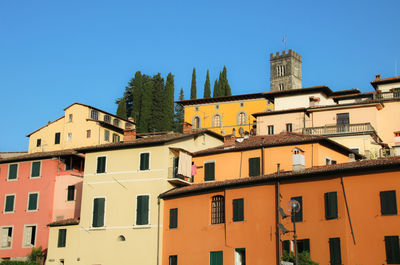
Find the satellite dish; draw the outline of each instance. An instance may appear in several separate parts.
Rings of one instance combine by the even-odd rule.
[[[288,203],[288,207],[287,207],[290,212],[295,211],[293,212],[298,213],[300,211],[301,207],[300,203],[296,200],[290,200]]]

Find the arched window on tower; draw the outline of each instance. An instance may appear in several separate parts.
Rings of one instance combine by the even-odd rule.
[[[285,74],[285,66],[281,65],[277,66],[277,76],[280,77],[284,76]]]

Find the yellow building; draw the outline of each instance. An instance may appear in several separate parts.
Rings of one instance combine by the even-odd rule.
[[[227,135],[232,134],[236,136],[243,136],[246,132],[251,133],[252,129],[255,133],[255,118],[250,114],[258,112],[272,111],[275,107],[266,93],[256,93],[254,94],[248,94],[211,98],[207,98],[187,100],[177,101],[177,103],[184,107],[184,121],[193,125],[193,129],[207,129],[222,135]]]
[[[146,138],[136,139],[134,130],[128,130],[126,137],[130,141],[84,148],[78,150],[85,153],[85,167],[80,220],[64,220],[51,224],[46,265],[73,264],[88,265],[92,264],[111,265],[126,265],[130,264],[151,265],[161,264],[163,202],[158,199],[158,195],[178,185],[189,185],[188,181],[182,180],[178,176],[191,177],[191,153],[223,144],[223,137],[210,131],[200,131],[183,134],[172,133]]]
[[[64,149],[68,149],[114,142],[119,142],[123,135],[123,130],[127,128],[134,128],[135,125],[133,121],[126,120],[91,106],[79,103],[75,103],[64,109],[65,115],[31,133],[26,136],[29,137],[29,153],[60,150]]]

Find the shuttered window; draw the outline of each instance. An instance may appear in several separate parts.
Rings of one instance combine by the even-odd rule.
[[[308,239],[300,239],[298,240],[297,241],[297,247],[298,253],[305,252],[309,252],[310,254],[310,240]]]
[[[210,252],[210,265],[223,265],[223,252],[221,251],[214,251]]]
[[[338,218],[337,196],[337,192],[329,192],[324,194],[325,204],[325,217],[328,221],[330,219],[334,219]]]
[[[23,244],[24,242],[24,247],[32,247],[35,245],[36,239],[36,226],[25,226],[24,233],[24,239]]]
[[[300,211],[296,213],[295,212],[295,217],[293,216],[292,215],[291,219],[293,223],[295,219],[296,222],[302,222],[303,220],[303,210],[302,197],[300,196],[298,197],[292,197],[291,200],[295,200],[299,202],[300,206]]]
[[[37,162],[32,162],[31,177],[40,177],[41,162],[39,161],[35,161]]]
[[[75,199],[75,186],[73,185],[69,186],[68,185],[67,201],[74,201]]]
[[[388,265],[389,264],[400,264],[400,251],[399,240],[399,236],[385,236],[386,259]]]
[[[149,196],[147,195],[142,195],[137,197],[136,219],[136,225],[145,225],[149,224],[149,200]]]
[[[59,229],[58,238],[58,242],[57,246],[58,248],[65,247],[66,245],[66,234],[67,230],[65,229]]]
[[[150,153],[141,153],[140,156],[140,170],[149,170],[149,161]]]
[[[211,223],[214,224],[218,224],[225,223],[225,211],[224,200],[224,196],[218,195],[213,197],[212,198],[212,204]]]
[[[4,212],[14,212],[15,195],[6,195],[5,203],[5,207]]]
[[[205,181],[211,181],[215,180],[215,163],[213,162],[207,162],[209,163],[205,163],[204,169],[205,167],[205,173],[204,175]]]
[[[290,253],[290,240],[284,240],[282,243],[282,250],[288,252],[286,253]]]
[[[97,160],[97,171],[95,172],[100,173],[105,173],[106,163],[106,157],[102,156],[103,157],[98,157]]]
[[[38,202],[38,194],[36,193],[31,193],[30,195],[29,193],[28,200],[28,211],[32,211],[37,210],[38,206],[37,208]]]
[[[260,176],[260,157],[256,157],[254,158],[250,158],[249,161],[249,176],[252,177],[256,176]]]
[[[104,222],[105,204],[105,198],[95,198],[93,202],[93,210],[92,227],[102,227],[104,226]]]
[[[58,133],[55,133],[55,144],[60,144],[60,132],[56,132]]]
[[[178,224],[178,209],[176,208],[172,209],[170,209],[170,219],[169,228],[177,228]]]
[[[384,215],[393,215],[397,214],[396,194],[396,191],[394,190],[390,190],[392,191],[384,191],[380,192],[381,210],[381,214]]]
[[[169,265],[177,265],[178,264],[177,261],[177,255],[172,255],[170,256],[169,257]]]
[[[330,257],[330,264],[333,265],[340,265],[342,264],[341,255],[340,238],[329,238]]]
[[[11,164],[9,165],[8,180],[10,180],[17,179],[18,165],[19,164]]]
[[[242,198],[238,199],[234,199],[233,202],[233,220],[234,222],[243,221],[244,219],[244,199]]]

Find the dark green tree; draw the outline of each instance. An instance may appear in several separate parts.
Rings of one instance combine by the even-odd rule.
[[[137,125],[140,123],[141,104],[142,100],[141,99],[143,91],[143,80],[142,75],[140,71],[137,71],[133,80],[130,84],[131,90],[132,101],[132,105],[130,115],[135,121]]]
[[[191,90],[191,94],[190,99],[196,99],[197,97],[196,80],[196,71],[194,67],[193,69],[192,75]]]
[[[175,104],[175,108],[174,123],[174,131],[177,132],[182,132],[184,119],[184,107],[179,104]],[[181,88],[179,97],[179,101],[184,100],[184,93],[183,88]]]
[[[206,79],[204,87],[204,98],[210,98],[211,96],[210,78],[209,77],[209,70],[207,70]]]
[[[121,97],[123,98],[119,99],[117,110],[116,116],[117,115],[119,117],[126,119],[127,119],[126,105],[126,101],[125,97]]]
[[[163,121],[164,123],[163,130],[167,131],[171,131],[173,129],[174,109],[174,76],[170,73],[169,73],[166,80],[165,90],[164,103],[164,110],[163,112],[164,116]]]
[[[153,87],[154,83],[152,79],[147,77],[148,78],[144,78],[144,82],[142,99],[141,106],[141,118],[139,122],[138,131],[139,132],[148,132],[149,128],[149,122],[151,118],[152,112],[152,102],[153,96],[152,98]]]
[[[222,87],[221,90],[224,96],[231,96],[231,90],[227,77],[227,70],[225,65],[222,72],[222,75],[219,77],[221,78],[220,83],[222,84],[221,87]]]
[[[153,76],[152,102],[151,117],[149,121],[149,125],[148,132],[156,132],[164,130],[163,125],[163,120],[164,114],[163,116],[164,98],[165,94],[164,89],[164,79],[162,78],[160,73],[157,73],[159,74]]]

